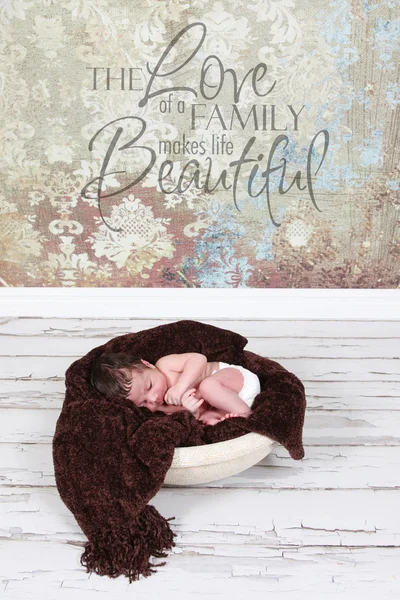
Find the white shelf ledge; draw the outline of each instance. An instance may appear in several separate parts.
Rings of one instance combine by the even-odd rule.
[[[203,288],[199,289],[153,288],[33,288],[0,288],[0,317],[33,317],[96,318],[164,318],[177,320],[184,319],[271,319],[316,320],[400,320],[400,290],[396,289],[250,289]]]

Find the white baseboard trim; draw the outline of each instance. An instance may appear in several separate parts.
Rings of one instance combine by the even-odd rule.
[[[355,289],[243,289],[206,288],[199,289],[151,288],[0,288],[0,317],[49,317],[72,318],[164,318],[173,320],[190,319],[239,319],[252,320],[256,319],[313,320],[400,320],[400,289],[363,290]]]

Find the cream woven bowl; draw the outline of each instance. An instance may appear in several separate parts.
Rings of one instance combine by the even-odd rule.
[[[271,452],[274,441],[263,435],[252,432],[238,438],[216,443],[190,447],[176,448],[171,466],[167,472],[163,485],[179,486],[194,485],[219,480],[236,474],[252,466],[261,460]]]

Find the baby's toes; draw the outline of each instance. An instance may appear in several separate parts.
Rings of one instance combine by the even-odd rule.
[[[236,413],[229,413],[227,414],[223,417],[220,419],[222,420],[233,417],[238,416],[238,414]]]

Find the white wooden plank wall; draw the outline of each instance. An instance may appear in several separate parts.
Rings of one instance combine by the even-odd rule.
[[[200,320],[241,333],[249,339],[248,350],[270,357],[298,375],[305,384],[308,404],[304,433],[306,458],[295,462],[280,445],[259,464],[234,477],[195,487],[162,488],[151,503],[166,517],[177,517],[171,524],[178,537],[166,565],[150,577],[129,584],[124,576],[114,580],[87,573],[79,563],[85,538],[75,520],[59,498],[54,482],[51,443],[64,392],[64,372],[73,360],[118,334],[145,329],[174,320],[0,318],[0,597],[5,600],[70,599],[97,599],[102,591],[109,598],[127,596],[146,599],[160,593],[164,599],[192,598],[208,594],[219,600],[230,598],[264,598],[266,593],[274,591],[279,599],[368,598],[400,598],[400,532],[399,489],[400,455],[400,321]]]

